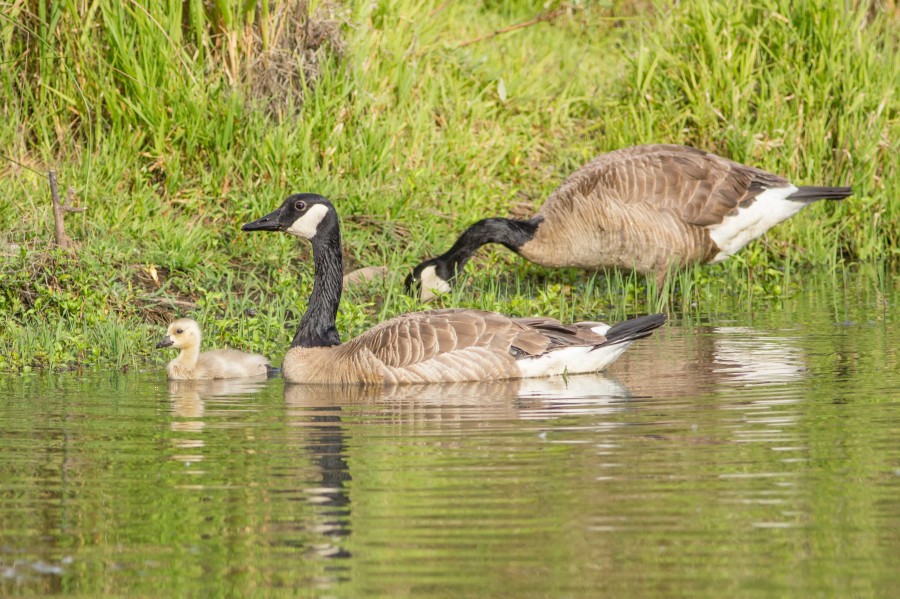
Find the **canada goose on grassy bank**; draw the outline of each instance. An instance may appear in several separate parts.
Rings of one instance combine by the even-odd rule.
[[[532,219],[487,218],[471,225],[445,254],[419,263],[405,281],[409,292],[418,284],[423,301],[450,290],[450,282],[482,244],[499,243],[532,262],[549,267],[576,267],[588,269],[622,268],[647,273],[664,273],[670,266],[720,262],[819,198],[839,200],[851,195],[851,187],[796,187],[785,178],[693,148],[674,145],[651,145],[626,148],[601,155],[568,177],[551,195]]]
[[[311,240],[316,274],[311,297],[282,367],[285,380],[292,383],[369,384],[423,383],[497,380],[599,371],[611,364],[632,341],[648,336],[665,321],[665,315],[659,314],[632,319],[610,327],[596,322],[565,325],[551,318],[511,318],[497,313],[475,310],[440,310],[407,314],[382,323],[342,345],[335,324],[342,288],[342,260],[339,221],[334,207],[327,199],[315,194],[297,194],[289,197],[273,212],[242,227],[245,231],[282,231]]]
[[[221,379],[261,376],[278,371],[269,365],[269,360],[264,356],[231,349],[214,350],[200,353],[201,335],[199,325],[193,319],[183,318],[170,323],[167,334],[156,346],[157,348],[174,347],[181,350],[178,356],[167,364],[168,380],[198,380]]]

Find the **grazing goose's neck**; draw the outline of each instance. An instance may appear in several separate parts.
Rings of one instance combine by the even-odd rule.
[[[341,341],[335,325],[335,320],[341,297],[343,272],[341,242],[339,230],[335,222],[334,226],[319,232],[311,239],[315,269],[315,276],[313,288],[307,308],[290,347],[325,347],[339,345]]]
[[[460,272],[465,264],[480,247],[489,243],[498,243],[517,253],[522,246],[533,238],[543,218],[539,216],[528,220],[516,220],[504,218],[490,218],[479,221],[472,225],[464,232],[447,252],[435,259],[447,267],[451,277]]]

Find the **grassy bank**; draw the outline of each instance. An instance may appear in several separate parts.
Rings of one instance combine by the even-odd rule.
[[[284,352],[313,281],[308,247],[286,236],[241,234],[239,225],[272,209],[291,191],[316,191],[333,199],[343,217],[347,267],[388,264],[390,278],[345,293],[338,325],[346,338],[391,315],[422,307],[399,287],[408,270],[422,257],[444,250],[461,227],[486,215],[520,214],[534,209],[570,171],[600,152],[640,142],[690,143],[810,184],[854,184],[853,199],[810,207],[725,264],[675,273],[662,288],[633,275],[594,276],[576,271],[551,271],[527,264],[502,250],[487,250],[468,266],[469,277],[443,304],[572,317],[610,317],[662,307],[676,314],[711,314],[733,303],[770,302],[793,292],[810,271],[840,273],[858,263],[876,264],[878,284],[890,287],[900,245],[900,19],[882,5],[850,9],[840,2],[683,2],[676,6],[629,1],[595,4],[501,0],[479,3],[393,1],[332,4],[293,2],[101,2],[89,3],[19,2],[1,19],[0,198],[0,368],[8,370],[79,365],[133,366],[165,358],[152,349],[166,319],[191,314],[203,324],[210,344],[228,344],[277,356]],[[66,217],[74,251],[52,250],[52,218],[45,172],[53,168],[88,211]],[[553,18],[497,35],[490,33],[558,11]]]

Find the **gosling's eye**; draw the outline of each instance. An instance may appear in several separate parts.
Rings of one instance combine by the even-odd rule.
[[[297,201],[294,206],[297,211],[303,211],[306,209],[306,205],[304,201]]]
[[[176,334],[181,334],[183,333],[183,329],[177,329],[176,332]]]

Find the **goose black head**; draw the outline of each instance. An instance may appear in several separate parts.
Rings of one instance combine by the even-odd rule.
[[[338,225],[336,210],[329,200],[319,195],[310,193],[301,193],[289,196],[276,210],[254,221],[243,225],[241,230],[248,231],[281,231],[311,240],[321,233],[332,234]]]
[[[405,287],[408,294],[413,295],[418,291],[421,301],[429,301],[437,297],[437,293],[446,293],[451,291],[450,281],[455,278],[455,274],[447,263],[439,258],[433,258],[424,261],[415,267],[412,273],[405,278]]]

